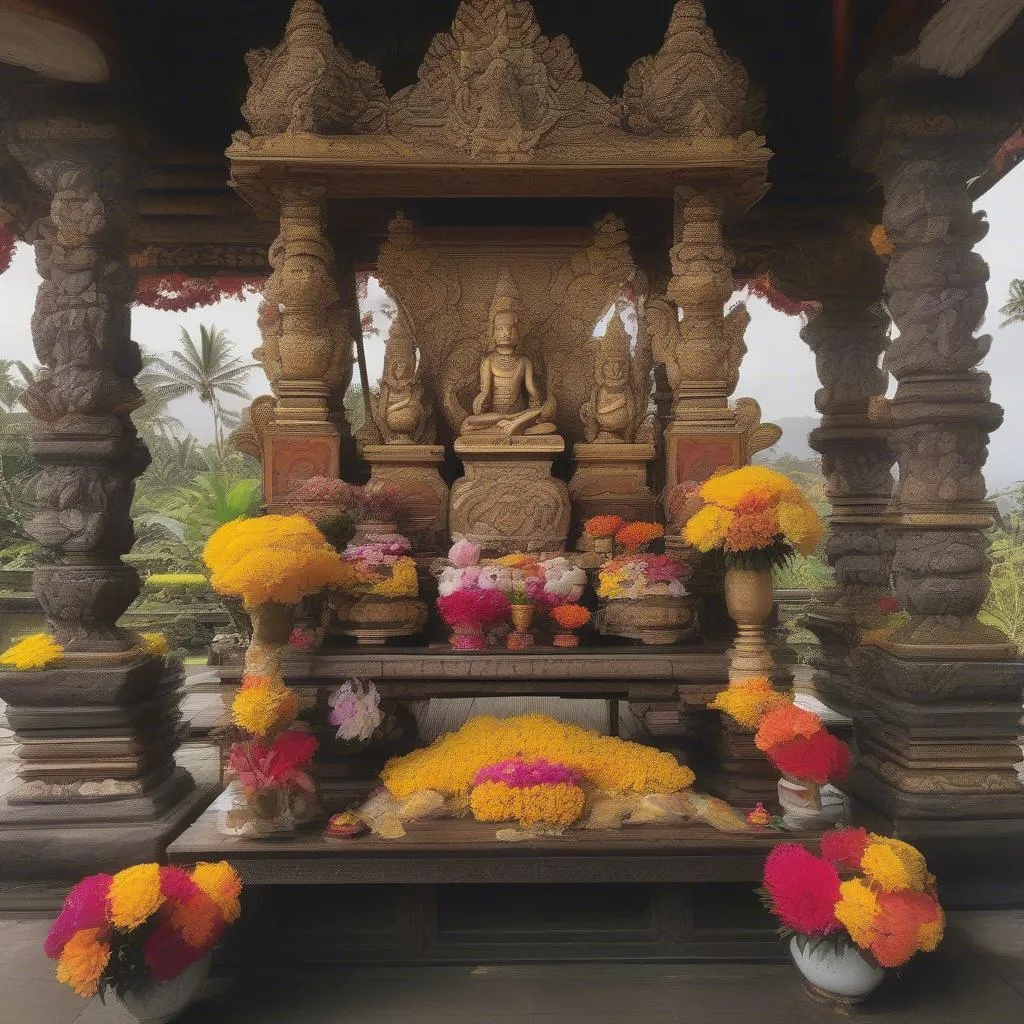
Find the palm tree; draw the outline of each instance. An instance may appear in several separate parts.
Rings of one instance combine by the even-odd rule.
[[[162,370],[158,367],[159,357],[141,347],[142,367],[135,379],[135,384],[143,397],[145,404],[133,413],[133,419],[140,432],[147,437],[147,442],[152,450],[156,438],[166,437],[176,432],[186,432],[183,423],[168,412],[169,398],[165,396],[162,389],[166,381]]]
[[[1024,279],[1015,279],[1010,282],[1008,301],[998,311],[1006,318],[1000,326],[1005,327],[1017,324],[1024,323]]]
[[[256,365],[246,362],[235,354],[235,347],[227,332],[211,326],[201,325],[198,346],[186,329],[182,327],[179,340],[182,347],[168,358],[153,357],[154,394],[164,402],[191,395],[210,407],[214,426],[214,441],[218,456],[223,457],[224,410],[221,403],[223,397],[229,396],[247,400],[251,397],[244,384]]]

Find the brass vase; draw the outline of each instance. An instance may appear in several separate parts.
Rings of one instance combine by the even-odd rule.
[[[528,632],[533,620],[536,608],[534,604],[513,604],[511,607],[511,616],[516,632],[523,633]]]
[[[774,665],[766,640],[765,627],[772,614],[774,598],[771,570],[751,570],[729,567],[725,574],[724,587],[727,609],[737,628],[736,640],[729,654],[730,664],[729,679],[736,680],[757,676],[770,676]]]

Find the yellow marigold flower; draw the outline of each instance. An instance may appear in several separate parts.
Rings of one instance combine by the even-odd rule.
[[[945,919],[944,913],[940,907],[936,921],[922,925],[918,935],[918,945],[922,952],[934,952],[940,943],[944,935]]]
[[[111,950],[108,944],[100,940],[101,929],[88,929],[76,932],[65,945],[60,955],[56,974],[58,981],[69,985],[79,996],[90,998],[96,995],[102,975],[110,960]]]
[[[39,633],[25,637],[4,651],[0,657],[0,665],[20,671],[26,671],[43,669],[62,660],[65,650],[50,634]]]
[[[285,724],[292,719],[297,711],[297,699],[291,691],[275,681],[272,685],[246,686],[237,693],[232,704],[232,719],[235,724],[256,736],[264,737],[278,725]]]
[[[802,495],[800,491],[790,479],[782,474],[762,466],[746,466],[739,469],[712,477],[701,486],[700,495],[706,501],[730,509],[735,509],[749,499],[751,491],[764,492],[774,502]]]
[[[869,880],[885,892],[892,892],[905,889],[921,892],[927,888],[928,876],[925,858],[915,847],[900,840],[872,834],[872,841],[866,849],[861,861],[861,868]]]
[[[157,657],[166,656],[169,652],[169,643],[165,634],[160,632],[147,632],[141,634],[142,644],[144,652],[153,657]]]
[[[824,524],[814,508],[807,502],[786,501],[779,504],[777,514],[779,526],[786,538],[801,554],[810,555],[815,551],[824,534]]]
[[[866,884],[859,878],[840,883],[840,898],[835,907],[835,917],[847,930],[855,944],[864,949],[869,947],[874,937],[874,924],[881,910],[876,896]]]
[[[752,677],[729,685],[726,689],[720,691],[712,702],[707,705],[710,709],[722,711],[731,717],[741,726],[751,731],[756,730],[761,718],[768,713],[792,702],[792,698],[773,689],[771,681],[766,677]]]
[[[418,596],[418,578],[415,560],[410,557],[403,556],[396,561],[392,568],[391,576],[375,584],[368,592],[373,595],[390,598],[414,598]]]
[[[682,536],[686,542],[700,551],[706,552],[722,545],[735,514],[729,510],[709,503],[691,517],[684,528]]]
[[[340,585],[348,571],[337,552],[310,521],[302,516],[268,516],[251,519],[237,520],[218,529],[207,543],[202,557],[212,573],[211,584],[216,592],[241,597],[250,607],[271,601],[294,605],[304,596],[321,591],[324,587]]]
[[[470,798],[470,806],[474,817],[480,821],[492,822],[517,821],[524,829],[540,824],[556,828],[565,828],[575,823],[582,816],[586,801],[584,792],[579,786],[569,783],[555,783],[523,788],[511,787],[499,782],[487,781],[473,788]]]
[[[645,745],[607,736],[541,715],[526,715],[500,720],[485,716],[472,719],[456,732],[442,735],[429,746],[387,762],[381,776],[385,786],[398,800],[428,788],[452,797],[468,791],[479,769],[509,758],[537,759],[543,758],[576,770],[604,792],[672,793],[693,785],[694,773],[668,753]]]
[[[128,930],[138,927],[144,923],[163,905],[165,898],[161,890],[159,865],[154,863],[132,866],[114,875],[109,891],[110,919],[112,924],[119,929]]]
[[[227,861],[219,862],[201,862],[196,865],[191,874],[192,880],[220,909],[226,923],[230,925],[237,921],[241,911],[239,900],[242,888],[241,880],[234,868]]]

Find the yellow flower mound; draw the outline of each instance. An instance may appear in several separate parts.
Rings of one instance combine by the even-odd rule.
[[[475,787],[470,795],[470,807],[473,815],[478,821],[489,822],[517,821],[523,828],[545,825],[555,828],[566,828],[577,822],[584,812],[586,801],[584,791],[578,786],[571,783],[555,783],[522,788],[510,787],[501,782],[487,781]]]
[[[310,521],[301,516],[269,516],[236,520],[219,528],[207,542],[203,557],[212,574],[211,585],[218,593],[241,597],[250,608],[269,601],[294,605],[304,596],[343,582],[347,575],[345,566],[337,552]]]
[[[924,891],[929,883],[925,859],[916,848],[900,840],[871,834],[872,841],[865,850],[861,860],[861,868],[869,881],[885,892],[894,892],[908,889],[918,892]]]
[[[840,883],[840,899],[835,908],[836,919],[845,927],[854,943],[865,950],[870,946],[874,938],[874,923],[881,911],[877,898],[870,888],[859,878]]]
[[[801,502],[805,500],[799,489],[789,478],[782,474],[762,466],[746,466],[739,469],[710,478],[701,487],[699,493],[705,501],[733,511],[749,498],[751,492],[763,493],[772,503],[787,500]]]
[[[374,584],[369,590],[369,594],[376,596],[391,598],[414,598],[418,596],[418,579],[415,560],[410,557],[403,556],[394,563],[390,577]]]
[[[380,776],[392,796],[400,800],[420,790],[432,789],[450,798],[468,792],[478,771],[489,765],[512,758],[528,760],[543,758],[577,771],[600,790],[609,793],[634,792],[644,794],[676,792],[693,784],[694,774],[670,754],[645,745],[607,736],[541,715],[526,715],[501,720],[486,716],[472,719],[456,732],[443,735],[426,748],[389,761]]]
[[[727,689],[720,691],[712,702],[707,705],[710,709],[721,711],[733,718],[739,725],[750,731],[755,731],[762,718],[768,713],[792,702],[792,697],[775,691],[768,677],[753,677],[730,684]]]
[[[219,908],[227,925],[237,922],[241,911],[239,899],[242,888],[241,880],[234,868],[227,861],[197,863],[191,874],[192,880]]]
[[[56,973],[58,981],[67,984],[81,997],[90,998],[96,995],[101,977],[109,962],[111,953],[110,945],[98,939],[102,929],[88,929],[76,932],[65,945],[60,956]]]
[[[160,883],[159,864],[150,863],[130,867],[114,875],[109,891],[110,921],[116,928],[127,930],[139,927],[162,906],[165,900]]]
[[[735,516],[734,512],[710,503],[701,509],[689,520],[684,528],[683,537],[686,542],[701,552],[707,552],[722,545]]]
[[[276,726],[288,724],[295,716],[298,710],[298,699],[295,693],[283,685],[280,680],[273,680],[264,685],[244,686],[236,695],[232,704],[232,720],[234,724],[258,737],[266,737]]]
[[[64,648],[50,634],[38,633],[26,637],[11,646],[0,655],[0,665],[20,671],[26,671],[42,669],[61,661],[64,654]]]

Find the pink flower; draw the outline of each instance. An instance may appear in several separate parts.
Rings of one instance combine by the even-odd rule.
[[[463,568],[476,565],[479,561],[481,553],[481,547],[466,538],[453,543],[448,555],[449,561],[456,567]]]
[[[527,760],[519,758],[512,758],[480,769],[475,776],[474,785],[479,785],[485,782],[500,782],[512,788],[522,789],[541,785],[578,782],[581,777],[580,773],[564,765],[550,762],[545,759]]]
[[[383,720],[383,713],[379,710],[380,694],[372,682],[364,684],[360,679],[352,679],[341,685],[328,700],[332,710],[329,718],[330,724],[337,726],[337,738],[350,741],[355,740],[366,741],[380,725]]]
[[[298,649],[307,650],[312,648],[315,643],[315,631],[300,627],[295,627],[290,634],[288,642],[290,646]]]
[[[104,873],[83,878],[70,892],[66,898],[62,909],[44,941],[44,953],[51,959],[57,959],[69,939],[78,931],[108,927],[107,898],[113,877]]]

